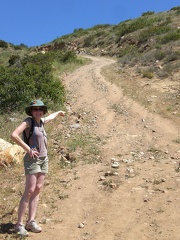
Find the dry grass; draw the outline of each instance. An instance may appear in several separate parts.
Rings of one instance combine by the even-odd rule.
[[[68,181],[64,181],[64,179],[69,172],[73,173],[74,179],[77,179],[75,167],[79,164],[95,163],[99,160],[100,150],[104,140],[93,136],[93,131],[86,128],[78,129],[71,129],[71,125],[76,123],[77,116],[82,114],[80,111],[79,113],[67,114],[65,118],[57,118],[53,123],[46,126],[46,130],[49,137],[49,148],[50,168],[40,200],[40,205],[48,204],[48,209],[44,208],[44,211],[39,213],[39,218],[43,219],[43,216],[50,216],[57,210],[56,201],[60,200],[62,201],[70,196],[66,192],[70,186]],[[169,79],[163,81],[156,79],[143,78],[140,71],[138,72],[136,67],[128,68],[121,68],[118,64],[112,67],[104,69],[103,72],[107,79],[121,87],[126,95],[141,103],[143,105],[150,110],[169,118],[175,122],[179,121],[179,103],[176,98],[173,98],[174,91],[176,92],[176,88],[173,92],[171,86],[167,86],[168,91],[163,92],[160,85],[163,84]],[[1,210],[0,214],[1,226],[1,232],[5,239],[14,239],[18,237],[13,232],[13,227],[12,223],[16,223],[18,203],[24,189],[24,173],[22,164],[9,167],[5,169],[0,169],[0,179],[2,186],[0,193],[0,206]],[[26,116],[13,113],[9,115],[6,114],[0,117],[1,129],[3,139],[10,141],[9,135],[15,128]],[[103,189],[107,191],[118,188],[120,183],[115,180],[117,179],[112,177],[103,183]],[[163,153],[157,149],[150,149],[148,150],[154,153],[156,162],[159,158],[163,158]],[[81,120],[83,124],[90,125],[91,113],[87,113]],[[116,113],[120,114],[125,110],[119,105],[112,105],[111,108],[113,108]],[[6,127],[4,130],[3,125],[6,121]],[[179,142],[179,137],[173,141]],[[172,113],[176,110],[177,114]],[[128,178],[133,176],[126,175]],[[175,171],[179,171],[178,167]]]
[[[69,183],[63,180],[70,170],[73,174],[75,180],[77,177],[74,167],[80,164],[84,164],[95,163],[99,161],[98,156],[100,152],[101,139],[97,139],[87,128],[79,129],[71,129],[71,125],[75,123],[76,113],[70,114],[67,113],[65,118],[59,117],[54,120],[52,124],[46,124],[46,131],[49,137],[49,141],[48,146],[50,163],[49,166],[49,173],[47,176],[42,195],[40,199],[40,204],[46,203],[49,207],[39,214],[43,219],[43,215],[51,216],[56,209],[56,205],[57,199],[63,200],[69,197],[65,190],[69,188]],[[0,193],[0,216],[1,228],[0,233],[4,233],[5,239],[13,239],[17,238],[13,231],[13,223],[15,223],[17,219],[17,211],[20,198],[24,190],[25,179],[23,167],[23,163],[19,165],[15,165],[0,169],[0,179],[2,187]],[[1,123],[6,122],[7,128],[2,131],[3,140],[10,141],[10,134],[26,116],[12,114],[12,116],[6,115],[0,117]],[[89,116],[88,114],[81,121],[87,124]],[[13,115],[13,120],[9,120]]]
[[[140,69],[141,68],[136,66],[134,67],[123,67],[117,63],[116,65],[103,69],[102,73],[106,78],[109,81],[113,83],[122,88],[123,94],[129,97],[138,102],[143,106],[152,112],[159,114],[164,117],[172,120],[173,122],[178,123],[180,118],[180,100],[179,102],[180,94],[180,87],[178,78],[176,73],[173,75],[171,75],[171,79],[167,78],[162,79],[155,76],[151,78],[143,76],[142,72],[144,71]],[[117,108],[117,105],[112,107]],[[120,109],[115,109],[118,111]]]

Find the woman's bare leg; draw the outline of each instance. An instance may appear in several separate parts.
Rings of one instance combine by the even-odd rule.
[[[35,217],[37,209],[39,198],[40,189],[42,188],[44,184],[45,174],[43,173],[38,173],[36,176],[36,186],[34,190],[34,191],[30,197],[29,202],[29,219],[27,220],[31,221],[35,219]]]
[[[37,181],[37,174],[32,174],[34,175],[28,174],[26,176],[26,181],[25,190],[22,196],[19,204],[18,215],[18,223],[23,224],[23,219],[26,212],[27,206],[28,208],[29,200],[31,196],[35,190]]]

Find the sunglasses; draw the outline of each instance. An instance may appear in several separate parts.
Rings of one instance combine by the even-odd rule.
[[[43,108],[32,108],[32,111],[43,111]]]

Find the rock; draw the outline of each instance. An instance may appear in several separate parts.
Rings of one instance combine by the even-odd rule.
[[[116,172],[111,171],[107,171],[105,174],[105,176],[117,176],[120,175]]]
[[[105,178],[107,177],[101,176],[99,180],[99,181],[103,181],[107,179]]]
[[[7,118],[12,122],[17,122],[19,120],[16,118]]]
[[[0,167],[3,167],[8,166],[12,164],[18,164],[23,161],[22,160],[24,156],[25,152],[23,148],[17,145],[13,145],[7,148],[3,151],[0,152]]]
[[[74,129],[80,128],[80,124],[76,123],[78,124],[75,124],[71,125],[71,128]]]
[[[50,222],[52,220],[50,219],[45,217],[44,216],[40,222],[42,224],[46,224]]]
[[[84,226],[84,223],[79,223],[78,228],[84,228],[85,224]]]
[[[0,138],[0,152],[12,146],[12,144],[8,142],[7,142],[4,140]]]
[[[148,196],[144,196],[143,199],[144,202],[148,202],[149,200]]]
[[[122,162],[127,163],[129,164],[133,162],[135,160],[129,159],[123,159]]]
[[[119,176],[119,173],[115,172],[111,175],[115,176]]]
[[[110,187],[114,189],[117,188],[117,184],[115,183],[110,183]]]
[[[112,175],[111,171],[107,171],[105,174],[105,176],[111,176]]]
[[[112,168],[119,168],[119,162],[113,162],[111,165]]]
[[[115,158],[111,158],[111,167],[114,168],[119,168],[119,160],[118,162]]]

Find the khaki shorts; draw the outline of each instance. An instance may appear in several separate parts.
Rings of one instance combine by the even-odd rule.
[[[48,157],[46,156],[47,157],[42,157],[34,159],[32,159],[27,153],[24,157],[24,167],[26,176],[28,174],[44,173],[48,173]]]

